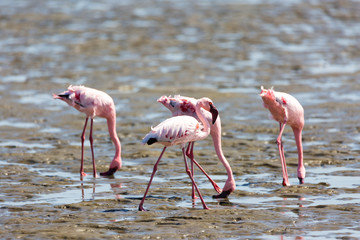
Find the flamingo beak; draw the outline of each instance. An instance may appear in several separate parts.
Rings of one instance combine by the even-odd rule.
[[[69,99],[69,95],[68,94],[64,94],[62,93],[60,94],[52,94],[53,98],[55,99],[59,99],[64,100],[65,99]]]
[[[216,121],[218,116],[218,111],[215,106],[211,103],[210,104],[210,112],[212,115],[212,123],[213,125]]]
[[[109,176],[113,176],[114,174],[118,169],[118,167],[114,167],[116,168],[108,168],[110,169],[106,172],[100,173],[100,176],[109,177]]]
[[[58,94],[58,97],[68,99],[69,98],[69,94]]]

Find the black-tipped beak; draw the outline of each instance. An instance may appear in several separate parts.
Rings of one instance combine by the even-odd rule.
[[[69,98],[69,94],[58,94],[57,96],[62,98],[67,99]]]
[[[226,198],[230,195],[232,191],[230,190],[226,191],[222,191],[220,194],[216,195],[213,195],[213,198],[217,199],[220,198]]]
[[[114,174],[118,169],[117,167],[113,168],[108,168],[110,169],[106,172],[100,173],[100,176],[109,177],[109,176],[113,176]]]
[[[299,179],[299,183],[302,184],[304,184],[304,178],[297,178]]]
[[[212,115],[212,123],[213,125],[216,121],[218,116],[218,111],[215,106],[211,103],[210,104],[210,112]]]

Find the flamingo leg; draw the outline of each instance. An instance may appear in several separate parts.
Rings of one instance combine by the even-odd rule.
[[[190,142],[188,145],[186,152],[186,155],[190,158],[191,162],[191,174],[193,178],[194,176],[194,163],[192,159],[193,159],[193,150],[194,142]],[[193,183],[192,188],[192,199],[197,199],[196,195],[195,194],[195,187]]]
[[[93,170],[93,175],[95,179],[96,177],[96,172],[95,159],[93,145],[93,134],[92,136],[93,130],[93,120],[91,117],[90,132],[89,138],[91,149],[92,154]]]
[[[298,164],[297,173],[299,181],[300,184],[304,184],[304,180],[306,173],[306,172],[303,161],[303,157],[302,138],[302,129],[296,128],[293,127],[293,130],[297,147],[298,153]]]
[[[186,160],[186,156],[184,147],[182,148],[184,160],[185,166],[186,171],[189,176],[191,180],[193,185],[194,185],[197,192],[200,198],[203,205],[204,210],[205,209],[209,209],[206,205],[204,200],[195,182],[193,176],[192,178],[191,172],[189,168]]]
[[[288,176],[287,172],[286,163],[284,152],[283,144],[281,139],[282,137],[283,132],[286,124],[286,122],[282,123],[284,124],[280,123],[279,122],[280,126],[280,132],[276,141],[277,143],[280,156],[281,164],[282,164],[283,180],[283,186],[287,186],[291,185],[289,183]]]
[[[141,211],[145,211],[145,209],[143,207],[144,202],[147,194],[149,190],[151,184],[154,176],[157,170],[157,167],[166,149],[166,147],[164,147],[158,159],[153,168],[153,171],[151,176],[147,187],[143,197],[139,205],[138,210]]]
[[[211,179],[211,178],[205,171],[201,166],[194,158],[193,149],[193,145],[195,144],[192,144],[191,151],[190,150],[189,145],[190,147],[190,143],[189,143],[186,154],[197,167],[201,170],[211,183],[212,184],[214,189],[219,193],[223,192],[222,191],[222,189],[218,186],[216,182]]]
[[[84,127],[83,130],[81,137],[81,159],[80,174],[81,180],[82,178],[82,177],[87,175],[88,174],[84,173],[84,166],[83,168],[84,161],[84,149],[85,133],[88,120],[88,116],[85,121]]]

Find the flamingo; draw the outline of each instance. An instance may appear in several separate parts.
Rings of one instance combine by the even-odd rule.
[[[221,143],[221,123],[220,116],[218,116],[214,124],[210,124],[210,134],[212,137],[213,142],[216,153],[219,159],[225,168],[227,172],[228,177],[224,186],[223,189],[217,186],[217,185],[206,173],[194,159],[193,149],[194,145],[194,142],[190,142],[186,152],[188,157],[193,160],[193,161],[208,178],[214,187],[215,190],[221,194],[212,196],[215,198],[226,198],[235,190],[236,186],[235,181],[231,167],[229,163],[225,157],[222,150]],[[160,97],[157,101],[162,104],[171,111],[173,116],[177,116],[184,115],[192,116],[199,120],[199,118],[195,110],[196,100],[195,98],[186,97],[184,96],[176,95],[173,97],[169,96],[169,97],[164,96]],[[211,114],[206,111],[202,111],[206,118],[208,122],[211,122]],[[193,198],[194,196],[194,190],[193,192]]]
[[[298,163],[297,174],[300,184],[304,184],[305,173],[306,173],[303,161],[302,134],[302,130],[304,126],[304,110],[303,108],[296,98],[286,93],[273,91],[273,88],[269,89],[265,89],[261,85],[261,91],[260,95],[263,101],[264,107],[269,110],[273,119],[279,123],[280,128],[280,132],[278,136],[276,141],[278,146],[279,153],[282,166],[283,178],[283,186],[290,186],[287,173],[285,157],[283,145],[281,138],[286,124],[290,125],[293,131],[297,147],[298,155]]]
[[[109,176],[114,174],[122,166],[121,155],[121,144],[116,132],[116,112],[113,99],[106,93],[95,89],[82,86],[74,86],[70,85],[67,90],[59,94],[53,94],[53,99],[59,99],[65,102],[79,111],[85,113],[86,117],[81,138],[81,159],[80,174],[81,178],[87,175],[84,171],[83,165],[84,159],[84,148],[85,132],[89,117],[91,119],[89,140],[91,148],[93,165],[93,176],[96,177],[96,173],[95,160],[93,146],[93,138],[92,134],[93,130],[93,120],[96,116],[106,118],[110,137],[115,146],[115,155],[111,163],[108,171],[100,174],[102,176]]]
[[[181,145],[181,147],[184,159],[186,172],[189,176],[201,200],[204,209],[209,209],[206,204],[195,182],[187,163],[185,149],[185,144],[187,143],[204,139],[210,134],[210,125],[201,110],[201,108],[211,113],[212,117],[212,124],[214,124],[218,115],[218,112],[210,99],[206,98],[201,98],[196,102],[195,110],[200,120],[200,122],[192,116],[178,116],[172,117],[162,122],[151,130],[143,139],[142,143],[150,145],[156,143],[164,145],[164,147],[160,155],[153,168],[153,171],[147,187],[139,206],[139,211],[146,211],[143,207],[144,202],[154,176],[157,170],[157,167],[167,147],[175,145]]]

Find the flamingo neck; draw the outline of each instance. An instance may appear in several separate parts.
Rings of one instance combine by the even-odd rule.
[[[294,128],[293,129],[294,135],[297,147],[298,153],[298,157],[299,165],[303,166],[303,156],[302,139],[302,131],[298,129]]]
[[[293,130],[294,135],[297,147],[298,153],[298,166],[297,170],[298,178],[300,179],[304,179],[306,174],[306,173],[303,161],[303,155],[302,138],[302,129],[294,128],[292,128]]]
[[[230,190],[231,192],[235,190],[235,182],[230,164],[229,163],[225,157],[222,150],[221,141],[221,124],[219,116],[218,119],[213,126],[210,133],[212,137],[216,153],[219,159],[225,168],[227,173],[228,178],[223,188],[223,191],[228,191]]]
[[[116,130],[116,114],[114,110],[112,114],[107,118],[108,129],[110,137],[115,146],[116,152],[115,150],[115,155],[110,165],[110,168],[117,168],[117,169],[121,168],[122,163],[121,158],[121,144],[118,136]]]
[[[203,124],[204,128],[202,132],[206,137],[210,132],[210,125],[203,113],[203,111],[201,111],[202,105],[201,107],[199,103],[197,103],[196,106],[196,113],[201,123]]]

